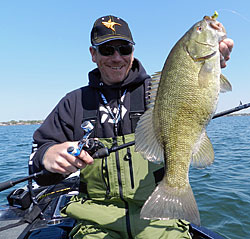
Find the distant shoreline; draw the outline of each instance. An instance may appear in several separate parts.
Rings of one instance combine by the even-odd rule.
[[[221,117],[228,117],[241,116],[250,116],[250,113],[237,113],[239,114],[236,113],[234,114],[229,114]]]
[[[43,120],[20,120],[18,121],[14,120],[10,120],[12,121],[4,122],[0,122],[0,126],[4,126],[17,125],[34,125],[41,124],[45,121]],[[234,113],[236,114],[231,114],[223,116],[221,117],[227,117],[244,116],[250,116],[250,113],[240,113],[242,114],[238,113]]]
[[[43,122],[43,120],[20,120],[18,121],[14,120],[10,120],[12,121],[4,122],[0,122],[0,126],[4,126],[17,125],[31,125],[42,124]]]

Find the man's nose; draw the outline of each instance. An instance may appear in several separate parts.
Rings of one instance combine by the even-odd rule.
[[[112,59],[114,59],[118,60],[122,58],[122,57],[118,51],[116,50],[115,49],[113,56],[112,54]]]

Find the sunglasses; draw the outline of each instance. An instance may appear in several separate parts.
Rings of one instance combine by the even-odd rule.
[[[116,51],[122,56],[126,56],[131,54],[133,50],[133,46],[131,45],[123,45],[117,46],[105,45],[102,45],[98,46],[93,46],[93,48],[98,50],[99,53],[103,56],[112,56],[115,52]]]

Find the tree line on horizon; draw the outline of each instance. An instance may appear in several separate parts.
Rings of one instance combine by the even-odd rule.
[[[6,122],[1,122],[2,125],[10,125],[25,124],[39,124],[43,123],[43,120],[17,120],[19,121],[15,120],[11,120]]]

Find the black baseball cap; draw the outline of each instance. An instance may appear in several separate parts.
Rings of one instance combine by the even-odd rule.
[[[114,40],[124,40],[134,45],[135,43],[133,40],[131,32],[127,23],[122,19],[121,18],[110,15],[106,16],[104,16],[97,19],[94,24],[91,33],[91,44],[95,46],[100,45],[109,41]]]

